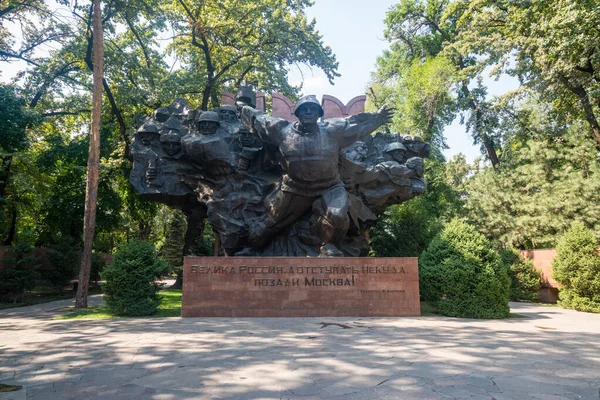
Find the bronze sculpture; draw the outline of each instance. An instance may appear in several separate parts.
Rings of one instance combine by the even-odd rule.
[[[238,93],[238,115],[232,106],[222,106],[215,111],[191,112],[183,100],[177,99],[172,106],[161,108],[140,127],[133,146],[134,164],[130,181],[139,195],[190,212],[194,209],[204,210],[208,221],[221,238],[221,254],[228,256],[367,256],[369,248],[366,233],[377,217],[389,205],[402,202],[422,193],[425,188],[422,158],[429,155],[429,146],[417,137],[378,133],[371,137],[372,132],[390,121],[392,111],[384,107],[377,113],[362,113],[343,119],[318,120],[323,116],[323,108],[314,96],[306,96],[297,103],[295,110],[298,123],[276,118],[255,110],[251,89],[245,88]]]

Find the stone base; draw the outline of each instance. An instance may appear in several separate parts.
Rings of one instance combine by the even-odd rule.
[[[341,316],[364,317],[387,316],[420,316],[418,265],[417,258],[299,258],[277,257],[186,257],[184,263],[182,317],[334,317]]]

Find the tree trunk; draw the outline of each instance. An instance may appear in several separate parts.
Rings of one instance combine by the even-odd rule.
[[[183,269],[182,267],[179,271],[178,269],[176,280],[173,285],[171,285],[169,289],[182,289],[183,285]]]
[[[8,246],[12,245],[13,239],[14,241],[16,231],[17,215],[17,209],[15,204],[13,202],[12,212],[11,223],[8,235],[7,237],[3,243],[4,245]]]
[[[81,262],[75,308],[86,308],[90,276],[92,251],[96,214],[99,174],[100,152],[100,137],[102,98],[103,60],[104,55],[102,21],[101,0],[94,0],[93,31],[93,75],[92,112],[87,174],[83,237],[84,237],[84,247]]]

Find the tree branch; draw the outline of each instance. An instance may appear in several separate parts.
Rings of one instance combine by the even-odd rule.
[[[41,114],[42,117],[65,116],[66,115],[79,115],[85,113],[89,113],[92,111],[88,109],[80,109],[82,110],[70,111],[55,111]]]
[[[561,82],[573,93],[578,97],[582,105],[585,115],[586,120],[590,126],[596,143],[596,147],[600,150],[600,125],[595,115],[586,90],[580,85],[576,85],[572,84],[566,76],[559,74],[558,77]]]
[[[127,15],[125,15],[125,20],[131,31],[134,35],[144,55],[145,60],[148,71],[148,76],[152,89],[155,85],[151,72],[151,67],[150,58],[148,52],[139,35],[133,24]]]

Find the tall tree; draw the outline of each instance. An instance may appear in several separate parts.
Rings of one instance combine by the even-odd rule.
[[[481,75],[482,68],[473,54],[462,55],[451,46],[457,39],[458,32],[455,20],[461,15],[448,13],[453,2],[449,0],[401,0],[387,13],[385,21],[386,26],[385,37],[392,42],[390,50],[386,51],[378,60],[378,70],[374,77],[376,83],[397,82],[409,79],[408,75],[415,62],[423,66],[421,73],[431,75],[430,82],[435,82],[435,76],[441,72],[440,66],[447,71],[443,77],[448,83],[456,83],[456,97],[454,112],[465,113],[465,121],[475,143],[480,145],[494,167],[500,163],[497,151],[500,142],[496,136],[496,128],[486,96],[486,89],[477,78]],[[437,112],[436,118],[444,120],[451,119],[446,104],[439,95],[444,92],[437,91],[438,96],[424,96],[418,104],[424,112],[428,109]],[[439,101],[431,103],[433,97]],[[443,57],[438,61],[431,60]],[[432,109],[431,104],[437,104]],[[411,79],[416,76],[413,72]]]
[[[89,152],[88,158],[87,177],[84,223],[84,245],[79,276],[79,283],[76,298],[75,308],[86,308],[91,267],[92,251],[96,214],[100,157],[100,132],[102,112],[102,95],[104,50],[103,39],[102,19],[101,0],[94,0],[93,27],[93,74],[92,111]]]
[[[29,139],[26,133],[26,128],[38,121],[38,116],[26,107],[26,100],[15,93],[15,87],[4,85],[0,85],[0,136],[0,216],[2,220],[9,220],[10,222],[6,236],[2,243],[6,245],[11,245],[15,237],[17,220],[18,206],[17,202],[7,196],[7,188],[9,184],[11,176],[11,171],[15,153],[25,150],[29,144]],[[7,214],[11,215],[6,218]]]
[[[526,140],[508,140],[503,166],[495,171],[486,168],[468,180],[466,186],[466,216],[483,233],[489,238],[497,239],[505,245],[517,248],[545,248],[555,246],[558,238],[566,231],[573,221],[581,222],[591,229],[600,237],[600,166],[593,140],[587,134],[584,122],[578,122],[562,132]]]
[[[202,98],[200,105],[203,110],[210,106],[218,106],[218,93],[223,88],[236,89],[243,80],[254,82],[263,90],[276,90],[289,95],[296,94],[297,90],[287,82],[287,69],[290,64],[302,63],[320,67],[331,82],[337,75],[337,62],[331,49],[323,44],[321,37],[315,28],[316,21],[308,22],[304,10],[312,4],[310,0],[284,1],[261,0],[247,1],[224,0],[202,1],[175,0],[164,5],[175,33],[175,38],[169,48],[174,50],[182,66],[181,77],[186,78],[187,92],[200,94]]]
[[[462,57],[477,57],[482,65],[494,67],[496,72],[505,72],[517,77],[525,85],[566,113],[586,121],[589,127],[590,135],[595,141],[596,147],[600,149],[600,53],[599,43],[600,8],[595,0],[554,0],[540,1],[484,0],[462,0],[453,2],[446,15],[453,19],[459,32],[451,48]]]

